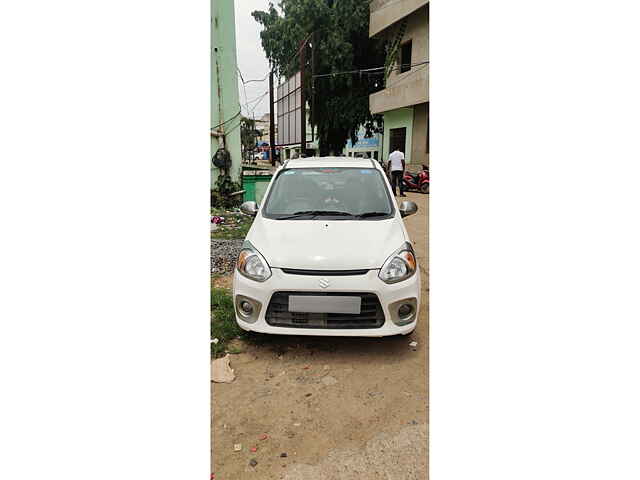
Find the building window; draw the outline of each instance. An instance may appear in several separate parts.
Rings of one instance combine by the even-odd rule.
[[[411,40],[401,45],[400,56],[400,73],[402,73],[411,70],[412,43]]]
[[[390,153],[396,150],[406,153],[406,127],[390,129]]]

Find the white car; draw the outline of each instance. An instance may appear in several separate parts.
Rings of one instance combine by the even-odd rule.
[[[233,294],[237,324],[245,330],[275,334],[342,336],[384,336],[410,333],[415,329],[419,311],[421,287],[416,257],[402,218],[418,211],[415,202],[405,201],[397,206],[385,174],[378,162],[368,159],[340,157],[290,159],[274,175],[265,194],[263,204],[259,206],[254,202],[245,202],[241,207],[242,212],[255,217],[238,258],[233,280]]]

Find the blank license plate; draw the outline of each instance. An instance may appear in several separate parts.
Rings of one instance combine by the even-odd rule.
[[[360,314],[361,308],[361,297],[355,296],[302,296],[291,295],[289,298],[289,312],[320,313],[331,313],[354,314]]]

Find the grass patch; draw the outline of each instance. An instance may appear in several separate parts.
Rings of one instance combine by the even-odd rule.
[[[236,346],[229,346],[227,349],[227,353],[234,354],[239,354],[244,352],[245,351]]]
[[[228,343],[237,337],[244,337],[246,332],[239,327],[236,322],[232,295],[227,289],[219,288],[211,288],[211,339],[218,338],[218,344],[211,343],[211,355],[215,358],[223,356],[226,353],[240,353],[237,348],[230,348]]]
[[[244,239],[246,236],[253,222],[253,217],[241,214],[234,214],[216,209],[212,209],[212,215],[217,215],[225,218],[225,222],[218,225],[218,229],[211,232],[211,239]]]

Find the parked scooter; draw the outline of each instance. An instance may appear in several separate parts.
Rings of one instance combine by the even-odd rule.
[[[412,190],[421,192],[427,194],[429,193],[429,171],[428,166],[422,164],[423,170],[415,175],[405,171],[403,179],[403,189],[406,191],[410,191]]]

